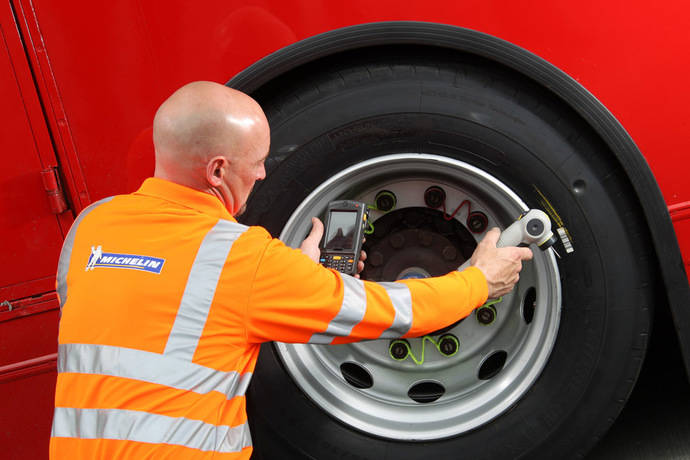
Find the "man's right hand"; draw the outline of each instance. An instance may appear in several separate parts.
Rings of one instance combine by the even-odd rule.
[[[510,292],[519,279],[519,273],[522,267],[522,261],[532,259],[533,254],[530,248],[512,247],[497,248],[496,245],[501,233],[498,228],[492,228],[477,246],[471,258],[471,265],[480,269],[488,282],[488,298],[497,298]]]

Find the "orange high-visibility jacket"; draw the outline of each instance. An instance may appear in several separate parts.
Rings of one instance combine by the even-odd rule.
[[[476,267],[435,278],[386,283],[365,282],[318,265],[300,251],[288,247],[260,227],[248,227],[237,223],[217,197],[160,179],[149,178],[136,193],[103,199],[81,212],[65,240],[58,268],[57,287],[62,309],[59,332],[58,373],[50,451],[52,459],[104,458],[248,459],[253,449],[245,412],[245,395],[262,342],[273,341],[322,344],[351,342],[362,339],[418,336],[444,327],[469,314],[487,299],[487,282]]]

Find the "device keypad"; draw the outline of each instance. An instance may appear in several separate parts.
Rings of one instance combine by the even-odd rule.
[[[354,259],[353,255],[344,255],[322,254],[320,261],[321,264],[328,268],[331,268],[344,273],[352,273],[354,265]]]

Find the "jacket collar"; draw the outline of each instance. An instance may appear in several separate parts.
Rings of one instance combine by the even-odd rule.
[[[134,194],[150,196],[155,197],[181,205],[185,207],[191,208],[208,215],[236,222],[236,220],[227,210],[221,201],[216,197],[210,194],[193,189],[179,184],[155,177],[150,177],[145,180],[140,187]]]

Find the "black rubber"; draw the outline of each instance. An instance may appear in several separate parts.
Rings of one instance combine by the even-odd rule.
[[[634,194],[619,163],[614,160],[607,147],[577,113],[537,85],[509,69],[474,56],[457,57],[425,50],[397,54],[395,47],[375,50],[347,53],[313,68],[306,66],[255,94],[267,112],[272,130],[271,155],[267,164],[268,178],[256,188],[243,221],[260,224],[277,236],[295,207],[320,183],[347,166],[381,154],[419,152],[449,156],[471,163],[504,181],[531,206],[540,207],[539,190],[554,205],[572,236],[575,252],[559,261],[563,291],[561,324],[555,347],[545,370],[530,390],[510,410],[484,426],[454,438],[422,443],[386,441],[355,430],[326,415],[290,380],[272,346],[264,344],[248,397],[249,417],[258,459],[449,459],[582,458],[616,418],[632,389],[644,357],[650,324],[654,278],[650,270],[650,236]]]

